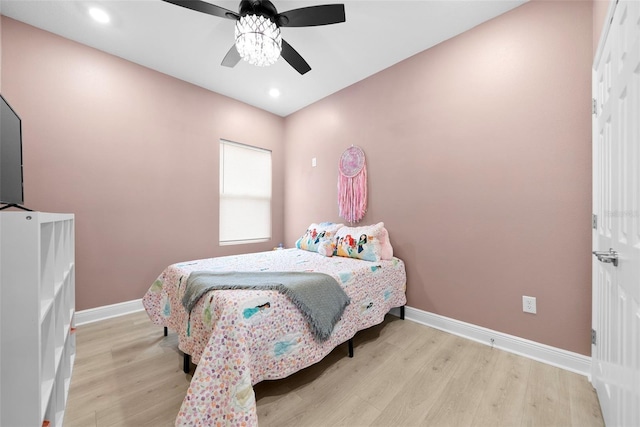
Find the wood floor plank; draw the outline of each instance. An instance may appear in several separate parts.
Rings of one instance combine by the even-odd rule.
[[[352,389],[363,376],[368,376],[371,371],[392,356],[392,352],[388,351],[390,346],[383,341],[362,342],[354,348],[358,357],[348,358],[344,352],[335,356],[340,358],[331,364],[321,363],[311,367],[292,378],[283,380],[289,383],[292,392],[302,400],[304,404],[289,408],[277,417],[273,417],[274,424],[269,423],[265,425],[307,425],[312,423],[314,419],[323,419],[326,415],[326,407],[336,407],[352,394]],[[260,407],[261,389],[257,389],[257,395],[258,407]],[[364,351],[368,346],[379,350]],[[259,421],[264,424],[258,411]]]
[[[95,411],[88,411],[83,415],[77,416],[73,414],[66,413],[64,418],[63,423],[65,427],[97,427],[96,415]]]
[[[435,401],[431,410],[425,416],[420,425],[447,426],[468,426],[472,424],[476,412],[490,379],[494,372],[494,368],[498,355],[498,351],[493,351],[491,347],[464,339],[465,345],[462,352],[469,355],[459,360],[450,380]]]
[[[567,371],[560,371],[559,374],[567,383],[569,392],[572,425],[590,427],[598,427],[602,426],[602,415],[595,389],[589,383],[586,377]]]
[[[170,417],[170,413],[177,414],[180,405],[175,405],[179,400],[180,404],[187,390],[182,386],[180,379],[181,375],[173,375],[173,381],[161,384],[157,383],[148,387],[142,387],[135,390],[135,398],[128,396],[114,401],[112,405],[96,412],[97,427],[128,426],[135,427],[150,423],[150,419],[157,419],[158,415],[163,412]],[[172,418],[168,418],[161,422],[158,420],[161,424],[168,423]],[[171,407],[171,412],[164,411],[167,407]]]
[[[364,379],[360,380],[354,392],[364,400],[381,411],[385,409],[396,396],[402,393],[408,381],[427,363],[432,359],[442,343],[449,334],[433,329],[425,330],[421,327],[423,335],[420,340],[412,339],[410,335],[405,336],[405,341],[396,341],[394,345],[400,345],[401,349],[394,347],[393,359],[389,363],[381,364]]]
[[[496,426],[519,426],[522,422],[524,401],[528,383],[531,360],[502,351],[497,351],[498,356],[491,376],[486,386],[484,395],[478,406],[471,426],[475,427]]]
[[[526,393],[522,426],[567,426],[571,425],[571,412],[569,400],[569,392],[566,382],[561,380],[560,373],[561,370],[545,364],[532,360],[529,378],[538,380],[528,382],[528,387]]]
[[[461,350],[462,341],[453,335],[448,335],[434,354],[432,358],[426,360],[405,383],[402,391],[398,393],[384,409],[379,417],[371,425],[378,426],[405,425],[419,425],[430,410],[439,395],[451,379],[453,373],[462,357]]]
[[[293,414],[291,413],[290,408],[299,408],[303,406],[305,402],[299,395],[291,390],[289,383],[296,380],[290,377],[284,380],[268,381],[261,382],[254,387],[257,401],[257,412],[259,421],[261,426],[280,426],[285,427],[289,425],[293,426],[302,425],[301,421],[304,417],[304,411],[299,411]]]
[[[374,420],[380,416],[380,411],[365,401],[355,394],[350,394],[342,399],[333,409],[330,413],[325,411],[323,417],[313,417],[313,420],[310,420],[310,425],[315,427],[330,426],[337,426],[351,427],[365,425],[370,425]]]
[[[92,377],[91,381],[84,383],[80,378],[74,386],[74,391],[82,395],[69,404],[69,408],[80,414],[88,410],[95,411],[107,410],[122,401],[130,399],[136,401],[137,397],[151,389],[161,389],[174,387],[174,378],[181,382],[185,395],[189,380],[184,379],[185,375],[173,362],[173,358],[160,358],[154,362],[161,364],[174,365],[173,371],[163,370],[162,377],[151,370],[139,368],[141,364],[131,363],[121,365],[113,364],[106,366],[102,377]]]
[[[359,333],[355,337],[355,358],[347,358],[346,344],[339,346],[320,362],[282,380],[264,381],[254,386],[260,427],[367,426],[554,426],[603,427],[603,423],[595,391],[585,377],[464,339],[409,321],[388,316],[384,323]],[[177,335],[173,333],[164,338],[162,329],[152,324],[144,312],[77,327],[77,354],[65,417],[65,427],[173,426],[192,375],[183,373],[181,353],[177,348]]]

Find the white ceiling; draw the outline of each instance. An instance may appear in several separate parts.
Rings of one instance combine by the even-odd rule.
[[[527,0],[414,0],[410,1],[354,0],[339,1],[329,0],[272,0],[279,12],[306,6],[330,3],[345,3],[346,23],[326,26],[282,29],[282,36],[302,55],[313,69],[302,77],[282,59],[270,67],[256,67],[242,61],[234,68],[222,67],[220,63],[233,43],[234,21],[200,13],[158,0],[0,0],[0,12],[6,16],[117,56],[282,116],[286,116],[331,94],[518,6]],[[99,6],[109,13],[112,21],[105,26],[94,21],[87,15],[89,6]],[[239,0],[208,0],[215,4],[234,11],[238,10]],[[273,99],[268,93],[273,86],[281,91],[279,98]]]

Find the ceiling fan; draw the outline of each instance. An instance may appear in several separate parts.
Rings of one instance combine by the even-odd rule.
[[[311,70],[310,66],[295,49],[280,36],[280,27],[301,27],[327,25],[345,22],[345,9],[343,4],[334,4],[320,5],[300,8],[278,13],[276,7],[269,0],[241,0],[238,13],[201,0],[162,0],[170,3],[189,9],[215,16],[236,21],[235,36],[235,43],[230,49],[224,58],[221,65],[228,67],[234,67],[242,58],[255,65],[263,66],[272,64],[281,56],[297,71],[302,75]]]

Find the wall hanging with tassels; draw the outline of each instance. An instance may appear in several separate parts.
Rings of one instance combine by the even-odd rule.
[[[359,147],[352,145],[342,153],[339,164],[338,197],[339,215],[350,223],[357,223],[364,217],[367,207],[367,176],[365,156],[363,150]]]

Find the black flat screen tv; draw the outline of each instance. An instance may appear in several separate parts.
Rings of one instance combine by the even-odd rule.
[[[1,100],[0,105],[0,203],[14,206],[24,204],[23,179],[22,138],[21,119],[11,107],[2,95],[0,95]]]

